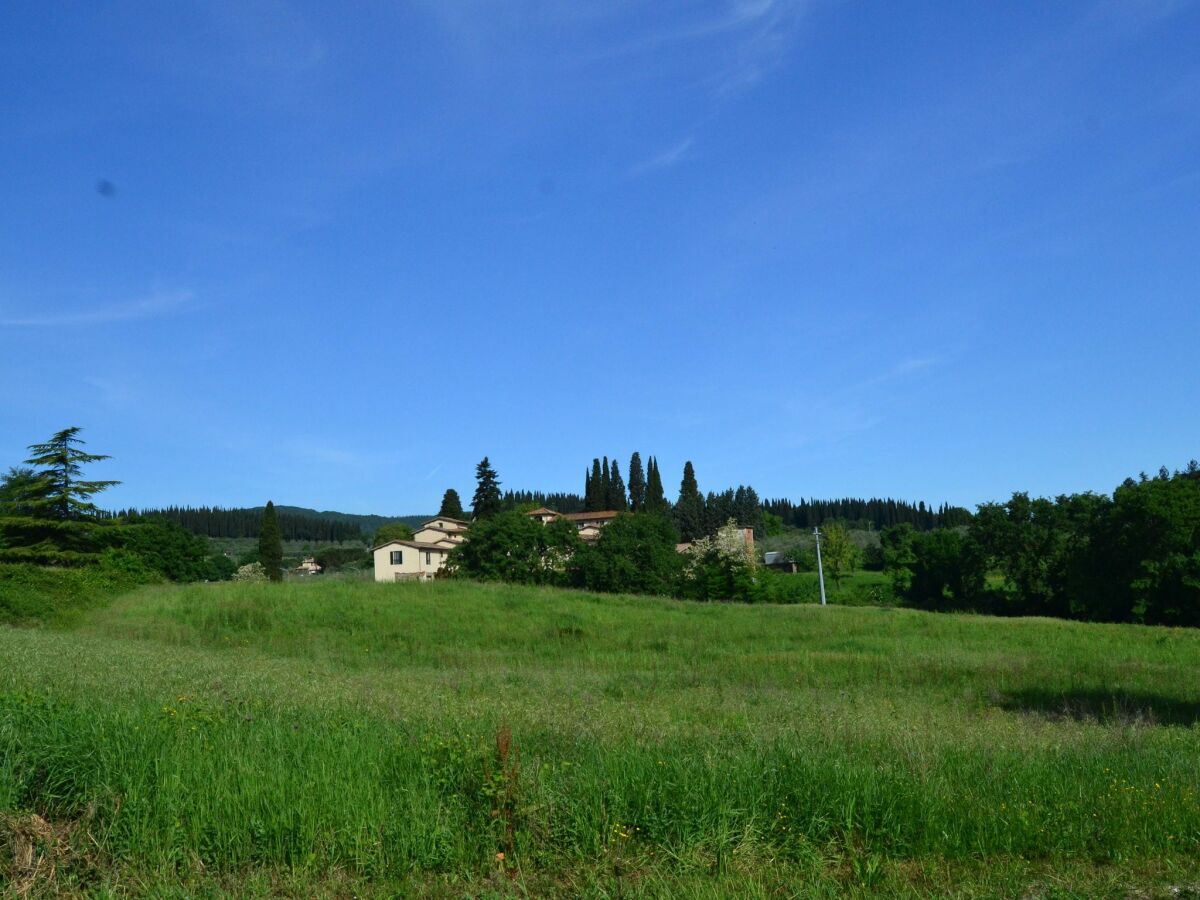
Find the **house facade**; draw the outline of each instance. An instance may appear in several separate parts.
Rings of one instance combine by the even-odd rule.
[[[373,555],[375,578],[376,582],[419,581],[431,580],[445,567],[451,547],[414,541],[392,540],[374,548]]]
[[[470,523],[453,517],[439,516],[425,522],[415,533],[412,540],[393,540],[373,548],[373,559],[376,582],[387,582],[417,580],[421,581],[430,580],[445,568],[451,550],[463,541],[465,533],[469,530]]]

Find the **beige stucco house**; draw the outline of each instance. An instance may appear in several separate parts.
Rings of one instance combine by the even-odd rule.
[[[464,521],[447,517],[437,517],[426,522],[415,532],[413,540],[418,543],[435,545],[443,547],[453,547],[462,542],[465,534],[470,524]]]
[[[393,540],[374,548],[373,553],[375,577],[376,582],[386,582],[416,580],[430,580],[445,566],[451,547],[413,541]]]

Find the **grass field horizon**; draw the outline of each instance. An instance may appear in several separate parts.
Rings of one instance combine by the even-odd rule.
[[[366,894],[672,896],[812,895],[1152,896],[1199,889],[1200,823],[1200,634],[1190,630],[926,613],[902,609],[714,604],[465,582],[398,585],[316,580],[306,583],[151,586],[131,592],[56,629],[0,628],[0,871],[15,891],[109,893]]]

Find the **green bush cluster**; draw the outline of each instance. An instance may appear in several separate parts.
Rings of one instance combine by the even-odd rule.
[[[1013,615],[1040,615],[1101,621],[1200,626],[1200,465],[1194,462],[1184,471],[1125,481],[1111,496],[1088,493],[1048,499],[1017,493],[1004,504],[983,504],[967,528],[918,533],[906,524],[887,529],[881,537],[884,561],[897,593],[907,604],[931,610],[966,610]]]

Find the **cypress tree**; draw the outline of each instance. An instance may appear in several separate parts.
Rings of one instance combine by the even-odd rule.
[[[664,513],[670,508],[666,499],[658,464],[656,458],[652,456],[648,460],[645,510],[649,512]]]
[[[602,461],[601,478],[601,484],[597,493],[601,510],[606,510],[610,508],[609,504],[611,496],[611,475],[607,456],[604,456]]]
[[[453,488],[449,488],[444,494],[438,514],[449,518],[464,519],[465,515],[458,492]]]
[[[476,470],[477,486],[473,499],[473,514],[475,519],[481,520],[489,518],[501,511],[502,501],[497,473],[490,465],[489,459],[485,456],[477,466]]]
[[[610,488],[607,507],[610,510],[623,511],[627,510],[626,488],[619,469],[618,463],[615,458],[610,464]]]
[[[704,535],[705,531],[704,515],[705,511],[704,499],[699,491],[692,462],[686,461],[680,488],[679,498],[675,506],[676,523],[683,541],[692,541]]]
[[[645,507],[647,486],[639,452],[635,451],[631,457],[628,472],[628,483],[629,505],[630,510],[634,512],[641,512]]]
[[[268,500],[264,509],[259,530],[259,557],[268,578],[274,582],[281,582],[283,578],[282,564],[283,558],[282,539],[277,514],[272,501]]]
[[[603,483],[600,461],[598,457],[593,459],[591,476],[588,486],[588,492],[585,498],[586,511],[597,511],[602,509],[605,497],[602,495]]]

